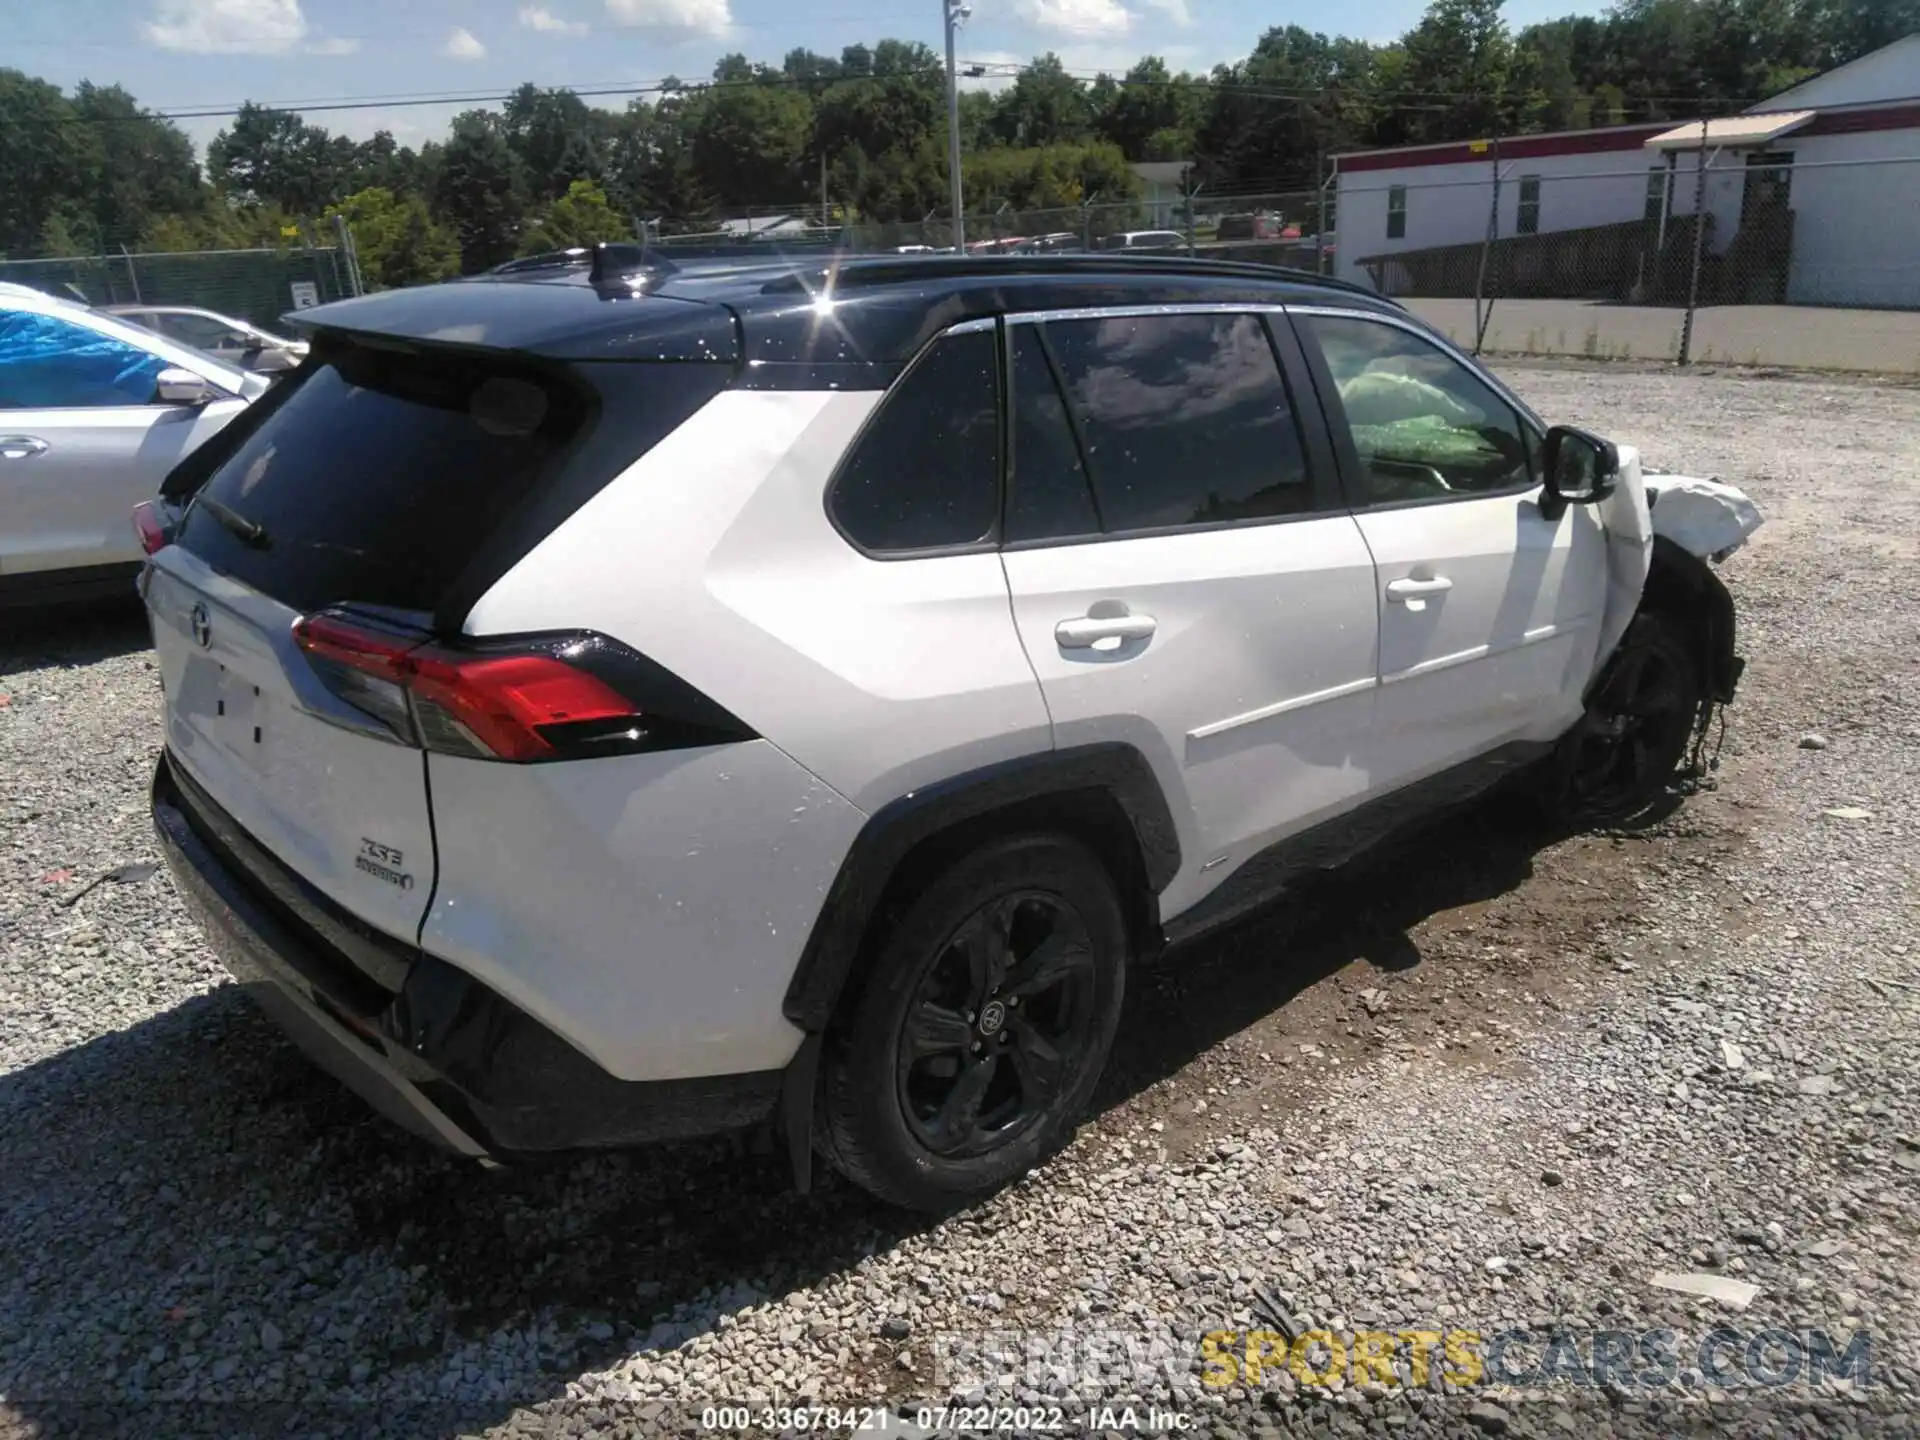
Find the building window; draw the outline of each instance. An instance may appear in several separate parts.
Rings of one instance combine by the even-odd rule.
[[[1742,211],[1743,216],[1765,209],[1785,210],[1789,203],[1794,155],[1792,151],[1766,151],[1747,155]]]
[[[1527,176],[1520,179],[1516,229],[1518,234],[1526,235],[1539,233],[1541,179],[1537,176]]]
[[[1396,185],[1388,188],[1387,215],[1387,239],[1403,239],[1406,234],[1406,186]]]
[[[1644,216],[1647,224],[1659,226],[1667,212],[1667,205],[1672,171],[1668,166],[1662,165],[1651,169],[1648,174],[1645,200]]]

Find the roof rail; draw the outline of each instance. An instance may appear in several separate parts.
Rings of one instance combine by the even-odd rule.
[[[1082,275],[1130,273],[1171,276],[1190,275],[1302,283],[1353,293],[1402,308],[1397,300],[1357,283],[1293,267],[1191,256],[1095,252],[1034,255],[872,255],[838,254],[828,260],[797,262],[793,273],[768,282],[765,293],[808,287],[806,281],[814,277],[836,289],[910,281],[1021,275]]]
[[[597,242],[589,247],[571,247],[543,252],[505,262],[486,271],[490,275],[511,275],[549,269],[589,266],[589,283],[597,287],[614,282],[643,271],[655,274],[672,273],[679,268],[656,250],[640,243],[622,242]]]

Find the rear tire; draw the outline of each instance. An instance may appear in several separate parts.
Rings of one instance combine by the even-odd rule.
[[[1541,804],[1552,819],[1572,829],[1623,825],[1644,817],[1667,793],[1683,760],[1705,697],[1695,653],[1687,635],[1674,620],[1658,612],[1646,612],[1635,617],[1595,686],[1581,721],[1561,740],[1544,771]]]
[[[1129,942],[1121,904],[1108,871],[1084,844],[1062,835],[1030,835],[990,842],[956,862],[921,893],[887,931],[826,1039],[818,1134],[828,1157],[847,1178],[889,1203],[941,1214],[987,1197],[1051,1156],[1069,1140],[1099,1078],[1119,1020]]]

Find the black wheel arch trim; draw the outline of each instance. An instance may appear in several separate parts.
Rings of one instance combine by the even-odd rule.
[[[1735,651],[1737,634],[1735,608],[1730,592],[1705,559],[1695,555],[1665,536],[1655,536],[1649,574],[1643,591],[1642,608],[1658,610],[1682,621],[1692,636],[1707,697],[1719,703],[1732,701],[1744,664]]]
[[[786,1017],[805,1032],[820,1032],[830,1023],[869,926],[891,881],[918,846],[958,827],[1024,803],[1091,793],[1113,801],[1130,824],[1156,930],[1158,897],[1179,870],[1182,852],[1171,809],[1147,759],[1130,744],[1106,742],[1055,750],[1001,762],[922,787],[876,811],[862,827],[829,890],[788,989],[783,1007]]]

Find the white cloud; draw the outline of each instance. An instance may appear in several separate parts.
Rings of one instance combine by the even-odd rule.
[[[486,52],[485,46],[469,31],[460,27],[455,27],[450,34],[441,52],[447,57],[460,60],[473,60],[483,57]]]
[[[1089,84],[1101,72],[1120,78],[1141,58],[1142,48],[1134,42],[1104,43],[1097,41],[1078,43],[1070,41],[1054,48],[1068,74]],[[957,57],[962,71],[959,83],[963,90],[982,90],[995,94],[1013,85],[1021,71],[1031,64],[1031,53],[966,49]],[[1159,55],[1173,72],[1193,70],[1202,58],[1198,47],[1185,44],[1151,46],[1151,52]],[[983,65],[992,73],[980,78],[967,78],[963,71],[972,65]]]
[[[1143,0],[1148,8],[1158,11],[1178,28],[1190,28],[1194,22],[1187,0]]]
[[[353,54],[359,51],[361,44],[360,39],[348,37],[328,37],[308,43],[304,48],[307,53],[319,56],[344,56]]]
[[[558,16],[542,5],[531,4],[522,6],[519,12],[519,23],[524,27],[538,31],[578,36],[586,34],[589,28],[585,23],[568,21]]]
[[[1133,16],[1116,0],[1019,0],[1015,10],[1023,20],[1036,28],[1067,34],[1104,35],[1122,35],[1130,32]]]
[[[148,42],[162,48],[208,54],[281,54],[292,50],[309,33],[299,0],[157,0],[153,20],[141,27]]]
[[[734,28],[729,0],[606,0],[607,13],[616,24],[722,38]]]

